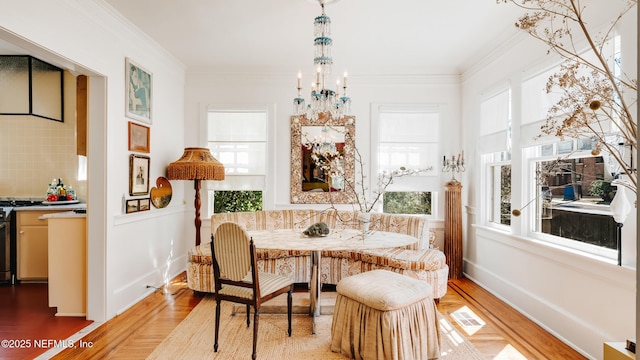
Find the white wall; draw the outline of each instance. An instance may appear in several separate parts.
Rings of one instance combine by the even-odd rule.
[[[152,210],[137,214],[123,215],[122,196],[128,197],[129,152],[127,146],[127,119],[125,115],[125,56],[130,58],[153,73],[153,90],[150,165],[151,185],[158,176],[165,176],[168,163],[177,159],[182,153],[184,142],[184,66],[145,37],[133,30],[99,1],[67,0],[56,1],[38,0],[4,2],[0,15],[0,37],[20,46],[36,57],[68,69],[77,74],[90,75],[88,215],[89,318],[98,321],[106,320],[121,312],[150,292],[146,285],[159,285],[164,280],[184,270],[186,262],[186,250],[193,242],[193,232],[185,231],[185,205],[180,201],[173,201],[168,208]],[[184,183],[173,182],[175,198],[182,199]]]
[[[475,166],[469,176],[474,180],[470,182],[466,200],[467,210],[464,250],[464,271],[466,275],[567,343],[590,358],[602,359],[602,344],[606,341],[621,341],[636,337],[636,247],[637,237],[635,215],[630,216],[624,227],[625,266],[621,267],[562,249],[526,237],[524,217],[512,218],[511,233],[503,232],[476,224],[482,217],[475,213],[481,211],[482,196],[480,167]],[[522,172],[520,142],[531,140],[519,132],[519,94],[518,85],[525,70],[554,60],[545,55],[547,49],[526,34],[522,33],[493,54],[480,62],[463,76],[463,142],[479,163],[477,128],[481,98],[484,92],[501,83],[510,82],[514,91],[514,110],[512,164],[512,199],[515,207],[521,206]],[[633,13],[629,20],[634,26],[626,25],[622,27],[635,42],[637,18]],[[635,74],[636,56],[631,56],[626,64],[631,66],[630,73]],[[625,43],[634,55],[637,51],[634,43]]]

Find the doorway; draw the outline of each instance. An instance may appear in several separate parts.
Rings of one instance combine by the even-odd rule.
[[[75,76],[86,75],[88,79],[87,86],[87,193],[87,319],[103,323],[106,319],[106,261],[105,257],[106,249],[106,188],[107,138],[107,81],[106,77],[91,69],[81,64],[75,63],[36,44],[0,28],[0,49],[4,52],[28,55],[36,57],[70,72]]]

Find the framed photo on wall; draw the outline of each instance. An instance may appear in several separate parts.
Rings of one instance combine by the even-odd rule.
[[[131,213],[140,211],[139,210],[139,200],[137,199],[130,199],[126,201],[126,213]]]
[[[132,122],[128,122],[128,149],[131,151],[136,151],[146,153],[150,153],[150,128],[146,126],[140,125]]]
[[[150,198],[141,198],[143,199],[139,199],[139,211],[145,211],[150,210],[151,205],[151,201]]]
[[[130,118],[150,124],[152,121],[151,115],[152,103],[152,73],[132,61],[126,57],[126,77],[125,81],[126,85],[126,116]]]
[[[149,193],[149,174],[150,158],[147,156],[132,154],[130,156],[129,192],[131,196],[140,195],[145,195]]]

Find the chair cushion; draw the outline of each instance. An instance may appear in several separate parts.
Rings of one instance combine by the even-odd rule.
[[[260,295],[263,297],[293,284],[293,280],[276,274],[259,272]],[[235,296],[248,299],[252,299],[253,295],[252,289],[230,285],[223,285],[220,294]],[[241,281],[252,283],[251,275],[250,273]]]
[[[385,270],[373,270],[368,272],[351,276],[343,279],[338,283],[337,288],[338,293],[377,310],[386,311],[399,309],[424,299],[431,297],[432,293],[431,286],[425,282]]]
[[[341,258],[384,266],[386,266],[415,271],[423,270],[428,271],[442,269],[446,263],[446,256],[440,251],[432,249],[416,250],[410,250],[402,248],[381,248],[379,249],[364,249],[356,251],[348,250],[335,251],[331,250],[322,252],[323,257]]]

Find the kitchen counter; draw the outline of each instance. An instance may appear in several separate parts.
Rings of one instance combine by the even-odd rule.
[[[86,316],[86,263],[86,214],[77,214],[72,211],[47,214],[40,216],[47,219],[48,225],[48,293],[49,307],[56,308],[56,316]]]
[[[65,218],[86,218],[86,213],[77,213],[73,211],[66,211],[64,212],[58,212],[47,214],[40,216],[40,219],[50,219],[54,218],[58,219]]]
[[[86,209],[86,203],[78,203],[74,204],[66,204],[58,205],[54,204],[50,205],[43,205],[31,206],[13,207],[12,210],[15,211],[42,211],[53,210],[57,211],[62,210]],[[81,215],[86,215],[85,213]]]

